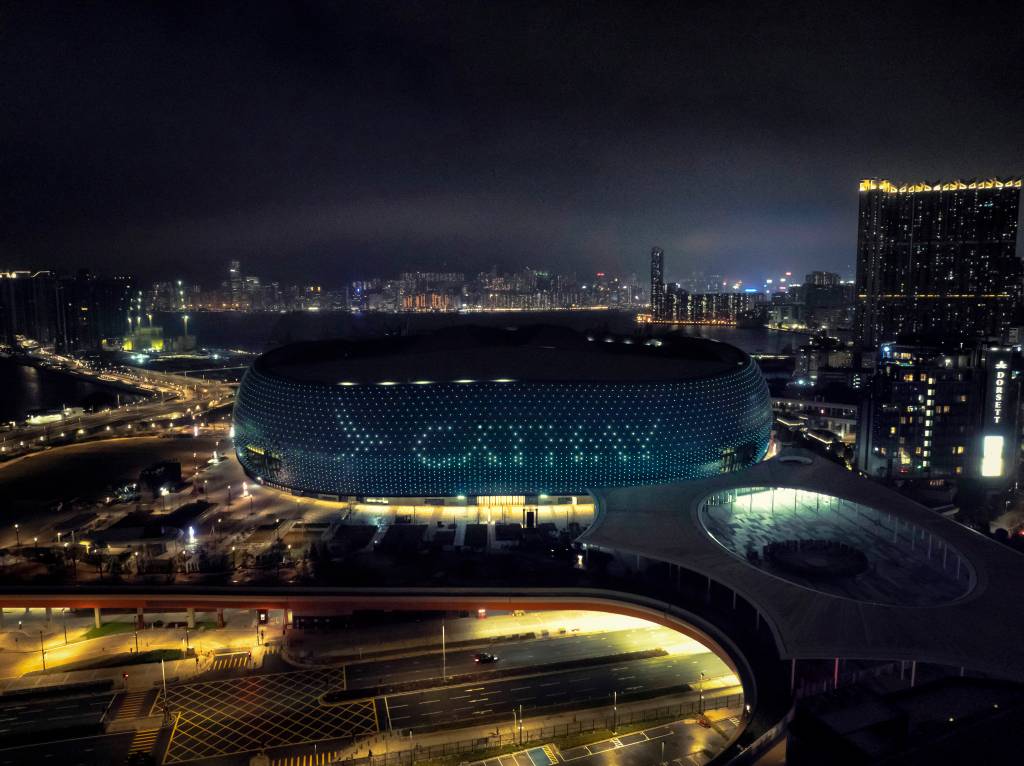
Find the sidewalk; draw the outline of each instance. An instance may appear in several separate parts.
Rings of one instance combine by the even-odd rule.
[[[48,629],[44,617],[35,610],[30,615],[18,614],[24,625],[20,632],[16,629],[17,621],[8,616],[6,621],[8,629],[0,633],[0,689],[13,688],[12,681],[20,679],[28,673],[42,670],[39,634],[42,630],[47,667],[52,668],[78,662],[101,660],[109,656],[134,651],[136,646],[133,614],[120,614],[104,618],[104,625],[123,629],[95,638],[84,638],[93,627],[92,618],[76,617],[68,619],[68,644],[64,642],[63,621],[56,616]],[[222,650],[254,650],[256,630],[251,626],[252,617],[249,610],[226,610],[224,628],[204,627],[210,621],[200,619],[200,627],[188,630],[188,646],[200,654]],[[137,631],[139,651],[186,648],[184,628],[152,628],[152,620],[184,623],[187,616],[183,613],[146,614],[147,628]],[[66,673],[31,676],[33,685],[41,686],[59,683],[52,680],[67,675],[83,678],[82,673],[95,673],[101,679],[116,670],[118,680],[125,670],[121,668],[105,668],[92,671],[70,671]],[[133,676],[145,675],[148,664],[126,666],[131,686]]]
[[[27,689],[39,689],[47,687],[109,680],[113,682],[112,691],[149,689],[162,682],[161,664],[157,662],[143,664],[39,675],[0,680],[0,694]],[[193,658],[164,662],[167,684],[188,680],[203,672],[208,664],[201,659],[199,668]],[[124,682],[123,673],[128,673],[127,686]]]

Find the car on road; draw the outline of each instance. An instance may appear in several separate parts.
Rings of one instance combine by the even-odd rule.
[[[474,654],[474,662],[482,664],[487,664],[496,662],[499,658],[497,655],[486,652],[482,652]]]

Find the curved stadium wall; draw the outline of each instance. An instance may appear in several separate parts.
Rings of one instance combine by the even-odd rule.
[[[745,363],[715,375],[668,381],[553,381],[503,380],[415,383],[323,383],[293,380],[257,363],[244,375],[235,404],[235,446],[240,462],[250,476],[300,493],[360,497],[446,497],[482,495],[584,494],[591,488],[649,484],[702,478],[759,462],[767,448],[772,416],[768,390],[757,365],[747,358]]]

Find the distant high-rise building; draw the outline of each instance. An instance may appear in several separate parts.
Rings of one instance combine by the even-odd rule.
[[[1001,336],[1007,328],[1020,293],[1021,265],[1015,253],[1021,178],[962,182],[898,185],[886,180],[871,179],[860,182],[860,193],[856,285],[857,310],[856,339],[862,347],[874,347],[903,335],[966,339],[981,336]]]
[[[837,287],[840,283],[840,278],[837,273],[822,271],[812,271],[806,275],[804,283],[807,286],[830,288]]]
[[[23,341],[34,341],[44,346],[54,346],[64,334],[63,326],[64,316],[61,297],[61,282],[52,271],[12,271],[0,273],[0,343],[14,347]]]
[[[664,271],[664,251],[657,246],[651,249],[651,288],[650,295],[652,320],[661,320],[665,318],[665,294]]]
[[[100,348],[106,340],[121,339],[125,330],[125,320],[131,313],[133,306],[133,280],[131,276],[98,277],[83,268],[74,278],[61,279],[61,296],[63,316],[55,345],[61,351],[90,351]],[[141,326],[141,315],[136,315],[136,326]]]
[[[237,259],[229,262],[229,269],[228,288],[230,296],[230,300],[235,308],[241,303],[244,290],[244,281],[241,270],[240,263]]]
[[[824,271],[814,271],[807,274],[802,285],[791,285],[788,290],[790,294],[799,298],[803,305],[803,321],[806,326],[816,329],[822,328],[832,330],[850,328],[854,303],[852,284],[843,284],[838,274]]]

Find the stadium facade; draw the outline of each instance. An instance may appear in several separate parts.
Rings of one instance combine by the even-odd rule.
[[[563,328],[536,326],[510,330],[464,326],[425,335],[365,340],[336,340],[291,344],[258,357],[241,382],[234,411],[235,446],[239,461],[251,478],[303,494],[342,498],[579,495],[593,488],[631,486],[704,478],[757,463],[766,453],[772,420],[769,392],[757,365],[744,352],[726,344],[673,334],[657,340],[577,333]]]

